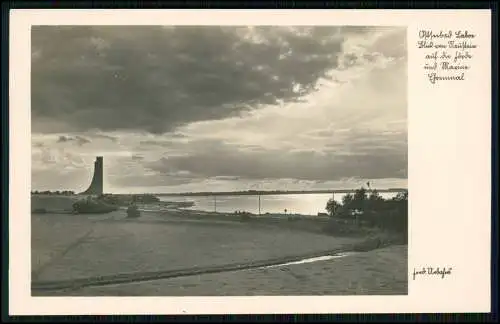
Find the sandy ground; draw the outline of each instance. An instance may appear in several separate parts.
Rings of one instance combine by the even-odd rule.
[[[145,213],[143,217],[132,221],[126,219],[123,210],[108,214],[95,216],[77,215],[58,215],[54,214],[32,215],[32,275],[34,281],[66,280],[124,273],[171,270],[220,265],[284,257],[338,248],[358,242],[361,238],[342,238],[284,229],[280,230],[238,222],[222,222],[182,221],[153,213]],[[257,269],[191,276],[136,283],[84,288],[76,291],[34,292],[34,295],[169,295],[173,296],[192,295],[353,294],[406,294],[407,284],[407,263],[406,246],[395,246],[374,251],[361,253],[334,260],[264,269]]]
[[[337,259],[278,267],[227,272],[128,284],[113,285],[97,287],[87,287],[76,291],[56,292],[45,293],[48,295],[93,296],[244,296],[252,295],[257,296],[274,295],[407,295],[407,246],[392,246],[368,252],[363,252]]]

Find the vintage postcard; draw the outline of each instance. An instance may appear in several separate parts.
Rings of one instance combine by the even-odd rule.
[[[491,13],[486,10],[373,10],[361,11],[339,10],[288,11],[204,10],[13,10],[10,17],[10,150],[11,154],[10,249],[10,308],[12,315],[143,314],[490,312],[490,213]]]

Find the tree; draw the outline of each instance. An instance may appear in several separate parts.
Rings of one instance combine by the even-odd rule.
[[[384,207],[385,199],[375,190],[374,190],[369,194],[367,203],[365,207],[371,210],[376,211],[384,209]]]
[[[368,198],[369,200],[374,201],[382,201],[384,200],[380,195],[377,190],[372,190]]]
[[[351,194],[346,194],[346,195],[342,197],[342,205],[345,207],[347,207],[352,203],[353,199],[353,195]]]
[[[333,216],[339,212],[341,207],[342,207],[342,204],[339,203],[332,198],[330,198],[327,203],[326,208],[325,208],[330,216]]]
[[[350,214],[355,210],[362,211],[366,210],[367,193],[366,189],[362,188],[355,190],[354,194],[348,194],[343,197],[342,201],[343,209]]]
[[[408,228],[407,219],[408,221],[408,192],[401,192],[391,199],[385,199],[375,190],[368,190],[361,188],[356,190],[353,194],[347,194],[342,199],[342,205],[330,199],[327,203],[325,208],[332,217],[334,215],[339,218],[347,218],[351,219],[355,218],[358,224],[383,228],[402,235],[406,237]],[[335,229],[339,224],[331,222],[329,230]]]
[[[362,187],[362,188],[356,190],[353,197],[353,200],[359,202],[365,201],[367,198],[367,191],[366,189]]]

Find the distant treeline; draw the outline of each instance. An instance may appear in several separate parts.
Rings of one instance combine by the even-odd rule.
[[[35,190],[30,192],[32,193],[30,194],[34,194],[53,195],[75,195],[75,192],[70,190],[66,190],[58,191],[60,190],[54,191],[47,190],[45,191],[41,191]]]
[[[221,195],[219,196],[242,195],[266,195],[289,194],[321,194],[344,193],[355,193],[357,189],[333,189],[329,190],[260,190],[235,191],[221,192],[195,192],[173,193],[162,193],[154,194],[152,195],[171,196],[214,196]],[[379,193],[398,192],[404,192],[408,190],[404,188],[390,188],[388,189],[382,189],[378,190]]]
[[[153,195],[149,194],[103,194],[95,198],[97,201],[101,201],[110,204],[117,205],[121,205],[128,204],[132,202],[141,204],[154,203],[161,201],[159,198]],[[37,195],[75,195],[74,191],[67,190],[57,191],[48,191],[50,190],[42,191],[31,191],[31,194]]]

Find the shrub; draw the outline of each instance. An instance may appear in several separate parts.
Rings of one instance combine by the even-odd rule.
[[[352,193],[344,196],[341,204],[331,199],[327,202],[326,209],[334,219],[342,219],[359,220],[356,222],[359,227],[362,224],[371,227],[377,227],[406,235],[408,223],[408,192],[398,193],[393,199],[383,199],[375,189],[368,194],[367,189],[361,188]],[[339,231],[333,227],[339,227],[335,222],[326,227],[329,232]]]
[[[240,215],[240,220],[243,221],[247,221],[251,219],[251,218],[250,214],[246,212],[242,212]]]
[[[82,200],[75,202],[73,205],[73,210],[75,213],[84,214],[93,214],[108,213],[117,210],[118,208],[114,206],[109,205],[101,201],[83,200]]]
[[[140,213],[137,207],[138,206],[132,205],[127,208],[127,218],[136,218],[140,217]]]

